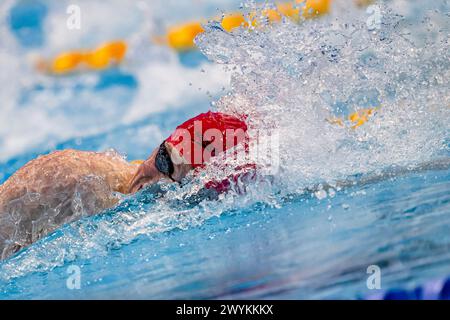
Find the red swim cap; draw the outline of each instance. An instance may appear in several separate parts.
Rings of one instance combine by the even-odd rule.
[[[242,143],[248,144],[247,125],[245,122],[245,115],[240,118],[235,116],[222,113],[209,111],[201,114],[189,120],[177,127],[176,131],[165,141],[172,145],[179,153],[183,160],[191,164],[193,168],[200,167],[212,157],[228,150]]]

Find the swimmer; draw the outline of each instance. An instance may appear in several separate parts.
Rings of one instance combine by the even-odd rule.
[[[201,170],[211,158],[240,144],[246,143],[247,135],[247,126],[244,119],[221,113],[207,112],[185,122],[151,154],[148,160],[141,163],[129,163],[116,153],[112,152],[101,153],[70,150],[58,151],[31,161],[21,168],[0,187],[0,260],[4,259],[48,234],[61,226],[86,216],[94,215],[119,203],[120,198],[118,194],[128,194],[137,192],[146,186],[164,180],[179,182],[192,170]],[[212,182],[207,185],[218,192],[226,192],[230,185],[229,181]],[[226,134],[233,139],[224,139]]]

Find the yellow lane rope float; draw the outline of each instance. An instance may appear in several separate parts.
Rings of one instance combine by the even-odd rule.
[[[106,43],[93,50],[76,50],[61,53],[54,58],[47,61],[42,59],[38,61],[37,68],[46,73],[57,75],[64,75],[79,70],[103,70],[113,65],[119,64],[124,60],[127,50],[127,42],[120,40]],[[285,16],[295,21],[299,21],[301,17],[306,18],[310,18],[326,14],[329,10],[331,0],[295,0],[295,1],[284,3],[279,3],[275,9],[263,9],[262,14],[271,22],[278,22]],[[165,36],[154,38],[155,42],[166,45],[177,51],[181,52],[195,49],[194,40],[196,36],[204,31],[202,24],[207,22],[206,20],[191,22],[169,28]],[[215,20],[221,21],[223,28],[229,32],[238,27],[248,27],[249,23],[245,18],[244,14],[240,13],[225,14],[221,19],[217,17]],[[252,26],[256,26],[258,22],[251,18],[257,15],[254,13],[249,16]]]
[[[145,160],[132,160],[134,161],[130,161],[130,164],[136,165],[140,165],[144,163]]]
[[[279,22],[284,16],[298,22],[303,18],[313,18],[328,13],[330,9],[331,0],[297,0],[292,2],[282,3],[277,4],[275,9],[263,9],[262,14],[271,22]],[[201,24],[207,21],[194,21],[169,28],[166,35],[155,39],[159,43],[164,43],[177,51],[188,51],[195,48],[194,39],[201,33],[205,31]],[[256,15],[251,13],[247,20],[243,13],[233,13],[231,14],[226,14],[221,18],[212,19],[220,21],[223,29],[229,32],[239,27],[249,27],[249,25],[256,26],[257,22],[252,18]]]
[[[38,62],[38,68],[45,72],[58,75],[66,74],[82,68],[92,70],[103,70],[113,65],[121,63],[125,57],[127,50],[127,44],[123,41],[113,41],[104,44],[94,50],[76,51],[71,51],[60,54],[50,61],[48,62],[42,60]]]
[[[362,109],[355,112],[351,114],[346,118],[348,119],[340,118],[331,118],[327,119],[328,122],[332,124],[341,126],[342,127],[346,127],[347,122],[348,123],[352,129],[356,129],[364,124],[375,114],[378,109],[379,108],[369,108],[365,109]]]
[[[113,65],[120,64],[124,59],[128,48],[125,41],[120,40],[108,42],[93,50],[77,50],[61,53],[54,58],[47,61],[42,59],[38,61],[37,68],[44,72],[57,75],[64,75],[80,69],[95,70],[103,70]],[[289,18],[294,21],[298,22],[303,18],[312,18],[323,15],[329,12],[332,0],[294,0],[296,1],[278,3],[275,9],[263,9],[262,14],[271,22],[279,22],[283,16]],[[169,28],[165,36],[154,38],[155,42],[167,45],[173,49],[180,52],[191,50],[195,48],[194,40],[196,36],[204,31],[201,23],[207,21],[195,21]],[[238,27],[249,27],[249,23],[242,13],[231,13],[215,19],[221,22],[222,27],[229,32]],[[374,2],[373,0],[354,0],[354,3],[359,6],[366,6]],[[256,26],[258,22],[251,18],[256,15],[254,13],[249,16],[252,26]]]

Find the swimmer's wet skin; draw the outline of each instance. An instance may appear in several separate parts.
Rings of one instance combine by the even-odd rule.
[[[246,137],[247,127],[245,121],[234,116],[218,113],[208,112],[189,120],[183,124],[153,152],[149,159],[144,162],[128,162],[115,152],[100,153],[71,150],[58,151],[31,161],[21,168],[0,187],[0,259],[4,259],[48,234],[64,224],[74,221],[82,217],[96,214],[117,204],[119,200],[115,193],[127,194],[137,192],[145,186],[157,182],[162,179],[178,182],[191,170],[202,168],[207,160],[203,158],[198,162],[188,154],[183,152],[178,144],[183,130],[187,131],[193,139],[187,142],[193,146],[198,142],[196,137],[201,136],[209,129],[218,130],[222,135],[227,130],[242,130],[242,139],[233,139],[233,146],[243,143]],[[229,183],[218,183],[211,186],[224,193]],[[200,142],[201,154],[211,141],[206,140],[206,144]],[[225,141],[223,151],[228,150]],[[196,125],[201,122],[200,132]]]
[[[0,259],[4,259],[22,248],[27,246],[61,226],[84,216],[92,215],[117,204],[119,200],[113,192],[126,193],[129,182],[137,170],[138,165],[129,163],[116,153],[99,153],[70,150],[56,152],[33,160],[20,169],[0,187]]]

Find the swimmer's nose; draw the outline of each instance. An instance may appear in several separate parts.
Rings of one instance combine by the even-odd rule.
[[[157,182],[164,177],[157,169],[155,165],[154,157],[153,155],[147,160],[141,164],[129,185],[129,193],[134,193],[138,192],[148,185],[153,184]]]

